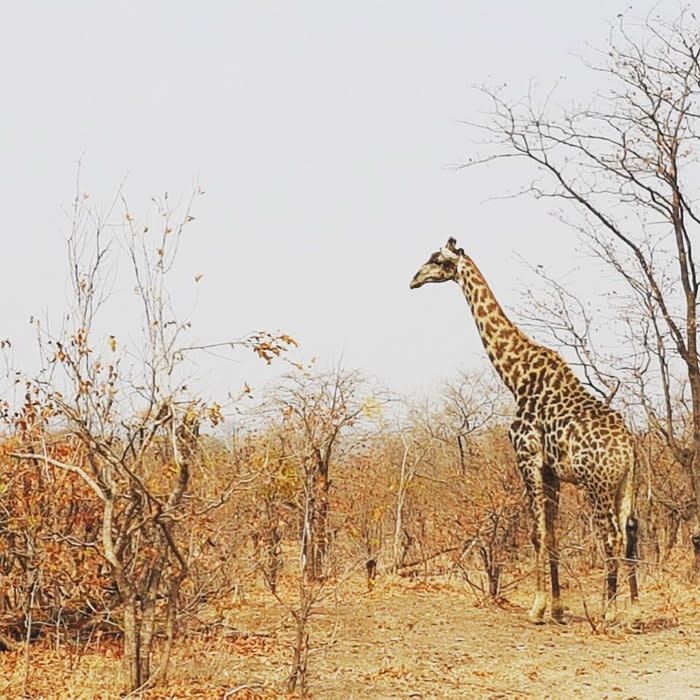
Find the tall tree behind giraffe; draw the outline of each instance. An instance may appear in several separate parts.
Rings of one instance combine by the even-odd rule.
[[[570,482],[583,489],[591,506],[596,530],[603,542],[606,564],[606,618],[614,617],[618,562],[623,557],[627,560],[631,599],[635,608],[638,596],[635,565],[637,524],[633,514],[634,478],[634,454],[631,437],[621,416],[586,391],[569,366],[558,353],[534,342],[507,317],[477,266],[450,237],[445,247],[434,253],[415,275],[410,286],[415,289],[427,283],[454,281],[461,287],[470,308],[489,359],[516,401],[516,414],[510,430],[510,437],[528,494],[533,517],[536,558],[536,592],[529,618],[536,623],[543,623],[548,601],[546,586],[548,561],[551,596],[551,616],[558,621],[563,620],[564,608],[561,601],[558,569],[559,559],[555,531],[561,481]]]
[[[492,111],[482,128],[492,136],[493,151],[467,165],[520,155],[537,168],[537,182],[524,190],[565,199],[575,226],[591,251],[616,272],[628,293],[627,301],[607,306],[612,315],[598,325],[610,329],[614,324],[627,349],[625,387],[635,390],[635,403],[644,407],[650,428],[663,438],[688,475],[694,496],[696,525],[700,525],[700,360],[698,354],[698,271],[693,244],[700,232],[700,205],[696,194],[700,175],[700,23],[688,5],[669,21],[657,11],[640,24],[627,14],[619,17],[617,30],[610,35],[610,46],[597,54],[591,66],[602,83],[596,102],[589,108],[555,114],[530,100],[506,99],[500,90],[485,90],[492,100]],[[695,536],[696,564],[700,569],[700,536]],[[586,337],[571,335],[570,344],[582,346]]]

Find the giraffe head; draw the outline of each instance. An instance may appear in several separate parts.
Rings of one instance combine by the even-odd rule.
[[[427,283],[438,283],[456,279],[457,268],[457,264],[460,257],[464,255],[464,250],[456,248],[456,240],[453,238],[449,238],[446,245],[438,251],[432,254],[428,261],[420,268],[413,278],[410,284],[411,289],[417,288]]]

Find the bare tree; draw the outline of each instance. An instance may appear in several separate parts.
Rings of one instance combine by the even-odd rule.
[[[306,698],[309,693],[309,660],[312,652],[311,623],[320,602],[328,596],[333,577],[339,574],[336,565],[331,507],[333,472],[365,435],[363,416],[378,404],[366,391],[366,383],[358,373],[337,368],[331,371],[317,371],[299,366],[296,371],[286,376],[272,389],[266,411],[268,422],[263,438],[265,456],[263,464],[267,477],[263,485],[259,522],[264,531],[257,535],[263,546],[263,571],[271,592],[282,603],[282,595],[276,582],[283,513],[292,507],[296,519],[297,595],[288,608],[294,622],[293,654],[286,687]]]
[[[105,569],[112,580],[122,611],[125,666],[131,691],[153,683],[157,676],[165,676],[177,618],[180,587],[188,573],[186,519],[196,516],[188,491],[193,470],[200,457],[199,431],[201,423],[217,424],[223,417],[219,403],[205,403],[189,380],[192,367],[188,360],[192,346],[186,343],[190,322],[178,319],[168,290],[183,230],[194,219],[190,212],[192,200],[183,208],[170,206],[167,196],[155,205],[160,228],[153,232],[148,225],[137,225],[120,194],[104,217],[96,214],[80,193],[76,198],[68,250],[72,296],[71,308],[57,334],[36,323],[43,367],[39,375],[29,383],[28,394],[45,429],[26,451],[17,451],[13,456],[67,472],[86,484],[99,502],[99,534],[90,547],[103,558]],[[140,340],[131,343],[110,328],[110,294],[119,250],[125,250],[137,304],[134,315],[140,322]],[[279,354],[292,340],[260,333],[241,341],[267,360]],[[64,431],[75,449],[56,459],[45,444],[54,430]],[[167,640],[157,669],[151,667],[154,638],[161,630]]]
[[[445,514],[453,509],[451,522],[443,524],[442,547],[422,553],[423,561],[451,553],[457,567],[463,571],[466,582],[481,594],[496,598],[503,592],[501,577],[505,560],[517,551],[517,536],[524,520],[524,493],[510,449],[503,449],[507,442],[505,424],[511,409],[510,394],[506,394],[501,383],[495,382],[491,369],[461,373],[455,379],[445,383],[441,396],[436,404],[425,403],[409,407],[407,428],[400,434],[403,449],[399,470],[394,538],[394,559],[396,569],[406,565],[402,542],[423,539],[409,536],[409,530],[416,531],[416,523],[421,511],[431,509],[432,492],[440,494],[439,507]],[[486,585],[476,584],[468,571],[476,560],[480,576],[485,576]],[[403,510],[414,511],[405,518]]]
[[[484,89],[493,104],[488,123],[477,125],[490,134],[491,153],[468,162],[465,166],[506,158],[521,157],[536,167],[539,175],[524,191],[539,197],[558,199],[571,206],[572,222],[595,255],[615,271],[627,293],[627,301],[611,304],[630,352],[617,360],[616,374],[625,369],[653,429],[661,435],[689,475],[698,513],[700,509],[700,361],[698,355],[698,278],[693,241],[700,231],[700,212],[696,193],[700,174],[700,104],[700,24],[688,6],[671,22],[656,14],[637,24],[623,14],[611,32],[608,49],[587,66],[599,75],[602,88],[591,107],[554,110],[551,97],[540,107],[531,94],[524,100],[509,100],[500,90]],[[586,333],[576,335],[564,315],[571,298],[562,293],[558,317],[567,343],[586,353]],[[602,373],[606,393],[613,393],[614,386],[605,381],[610,373]]]
[[[484,370],[460,371],[455,379],[447,381],[443,385],[438,407],[432,407],[428,405],[410,407],[410,422],[428,437],[458,447],[460,472],[464,475],[469,468],[470,448],[470,438],[508,412],[507,406],[511,399],[501,381],[495,381],[495,376],[490,368]]]
[[[301,371],[288,375],[273,394],[274,411],[282,416],[282,424],[287,426],[291,441],[287,447],[298,463],[301,486],[299,508],[302,543],[302,554],[308,562],[311,578],[321,578],[324,574],[324,562],[330,546],[329,518],[330,512],[331,465],[351,446],[342,442],[341,435],[350,428],[356,428],[367,407],[363,393],[363,381],[359,374],[338,368],[332,371],[313,374]],[[355,430],[355,440],[359,439],[359,430]]]

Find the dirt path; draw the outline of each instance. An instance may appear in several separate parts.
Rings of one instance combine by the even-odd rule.
[[[335,624],[334,641],[312,659],[311,687],[315,697],[342,700],[369,698],[601,698],[619,699],[700,698],[700,618],[683,622],[653,615],[655,610],[648,611],[646,631],[633,634],[625,625],[594,635],[585,617],[576,617],[567,625],[533,626],[525,620],[525,609],[515,605],[506,609],[474,607],[468,597],[447,589],[421,590],[417,588],[392,591],[377,591],[352,603],[342,603],[321,618],[318,625]]]

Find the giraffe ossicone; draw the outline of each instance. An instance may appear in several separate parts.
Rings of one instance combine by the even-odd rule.
[[[516,411],[509,435],[526,488],[533,518],[536,559],[536,593],[529,617],[535,623],[543,623],[550,594],[552,619],[563,621],[564,609],[560,599],[559,558],[555,532],[561,481],[572,483],[584,490],[591,507],[596,532],[602,540],[605,553],[605,618],[614,618],[617,589],[618,561],[625,560],[635,623],[639,614],[636,572],[637,521],[634,515],[634,455],[631,436],[621,415],[587,392],[570,367],[557,352],[534,342],[507,317],[476,264],[451,238],[418,271],[410,283],[412,289],[431,283],[455,281],[462,290],[470,308],[489,359],[515,399]],[[547,562],[549,566],[549,593],[547,589]]]

